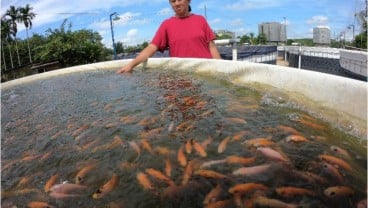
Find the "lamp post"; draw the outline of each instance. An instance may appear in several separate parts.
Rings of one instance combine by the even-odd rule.
[[[355,35],[354,37],[355,33],[355,29],[353,24],[350,25],[346,28],[351,29],[352,29],[353,39],[354,41]]]
[[[116,15],[117,13],[118,12],[113,12],[115,13],[110,14],[110,22],[111,30],[112,40],[114,55],[114,60],[118,59],[117,58],[116,49],[114,38],[113,25],[112,20],[112,16]]]

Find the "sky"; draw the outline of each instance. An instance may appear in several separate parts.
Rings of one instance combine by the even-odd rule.
[[[344,33],[346,40],[351,40],[353,36],[353,27],[356,36],[360,31],[360,24],[354,15],[365,8],[365,0],[200,0],[191,0],[192,13],[203,15],[207,20],[212,30],[227,30],[235,33],[237,37],[251,33],[258,35],[258,25],[265,22],[278,22],[286,25],[288,39],[313,38],[313,28],[319,26],[326,26],[330,28],[332,38],[343,37]],[[72,26],[71,31],[83,29],[91,30],[100,34],[106,47],[112,48],[112,28],[115,42],[121,42],[126,46],[133,46],[151,40],[160,24],[163,20],[174,15],[168,0],[47,0],[1,0],[1,17],[11,5],[17,7],[29,4],[36,16],[32,21],[32,27],[29,32],[30,36],[34,34],[47,35],[47,29],[59,29],[65,18]],[[26,38],[25,27],[19,23],[17,37],[22,39]],[[114,23],[111,28],[110,22]]]

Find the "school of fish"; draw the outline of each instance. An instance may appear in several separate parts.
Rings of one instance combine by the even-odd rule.
[[[28,198],[26,203],[18,207],[41,208],[66,207],[65,203],[81,200],[105,205],[99,207],[130,207],[129,198],[121,199],[120,190],[129,188],[131,192],[142,193],[156,199],[159,207],[238,207],[243,208],[269,207],[273,208],[282,207],[288,208],[307,207],[366,207],[367,191],[350,182],[353,178],[367,175],[361,172],[362,168],[353,160],[360,156],[340,143],[328,144],[323,136],[316,134],[322,132],[329,127],[306,114],[300,114],[298,119],[294,119],[295,126],[281,122],[277,124],[262,127],[262,133],[256,133],[247,127],[250,122],[246,113],[253,113],[262,107],[250,99],[248,108],[238,103],[229,104],[226,115],[214,124],[206,136],[196,136],[195,131],[201,131],[202,125],[220,115],[213,97],[201,94],[200,86],[187,76],[177,77],[168,76],[164,74],[155,79],[147,81],[146,85],[160,89],[161,95],[154,99],[159,111],[157,115],[130,114],[119,115],[125,108],[116,104],[122,102],[123,98],[115,100],[116,102],[102,105],[104,112],[118,115],[115,119],[108,118],[98,119],[88,122],[80,122],[76,119],[69,119],[66,124],[66,128],[59,130],[53,125],[48,128],[36,125],[36,130],[41,134],[50,131],[54,132],[48,139],[53,142],[69,141],[71,145],[61,143],[52,151],[43,152],[30,150],[22,153],[18,158],[1,160],[2,181],[11,178],[11,174],[30,162],[35,164],[53,160],[65,165],[53,167],[45,174],[41,172],[17,178],[11,188],[1,189],[2,207],[16,207],[18,197]],[[120,125],[131,126],[141,130],[134,132],[136,136],[132,139],[119,133]],[[64,151],[82,155],[77,162],[64,161],[58,156]],[[94,128],[99,128],[114,133],[108,138],[94,135]],[[1,142],[6,147],[16,140],[15,136],[9,136]],[[113,153],[117,154],[112,158],[101,158],[92,156]],[[137,105],[145,105],[148,101],[138,100]],[[97,101],[90,104],[91,107],[101,106]],[[227,131],[233,126],[237,126],[238,131]],[[19,119],[17,125],[22,125],[25,121]],[[310,135],[305,129],[315,133]]]

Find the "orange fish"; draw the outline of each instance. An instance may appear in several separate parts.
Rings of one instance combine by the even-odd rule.
[[[266,138],[260,137],[262,138],[256,138],[244,141],[243,143],[248,146],[253,147],[264,147],[274,145],[274,143],[270,138]]]
[[[234,199],[225,199],[227,200],[223,200],[210,203],[206,206],[204,207],[207,208],[221,208],[228,207],[234,203],[233,200]]]
[[[115,174],[113,174],[109,181],[99,188],[92,196],[95,199],[99,199],[103,197],[107,194],[111,192],[118,184],[119,183],[119,179],[117,175]]]
[[[252,191],[259,190],[264,190],[264,191],[268,189],[265,185],[257,183],[246,183],[242,184],[238,184],[228,189],[229,193],[234,194],[243,194],[248,193]]]
[[[320,157],[318,158],[322,159],[322,160],[327,162],[338,166],[350,171],[352,170],[352,168],[348,163],[341,159],[330,155],[323,154],[318,156]]]
[[[212,137],[208,136],[208,138],[203,141],[202,142],[201,144],[204,149],[206,149],[208,145],[212,143],[213,139]]]
[[[230,140],[232,138],[229,136],[227,137],[221,141],[218,147],[218,153],[223,153],[225,150],[227,146],[227,144]]]
[[[276,188],[276,193],[281,196],[286,198],[290,198],[296,196],[300,196],[307,195],[314,196],[315,194],[316,193],[312,191],[304,188],[294,187],[289,186],[285,187],[280,187]]]
[[[189,161],[187,166],[185,168],[183,176],[182,185],[186,185],[189,181],[189,180],[191,177],[193,173],[193,168],[194,168],[193,166],[194,160],[190,160],[192,161]]]
[[[325,197],[326,196],[330,198],[333,198],[345,196],[352,196],[354,194],[354,190],[352,188],[345,186],[332,186],[334,187],[329,187],[324,190]]]
[[[150,180],[149,180],[147,175],[141,172],[139,172],[136,177],[140,185],[142,185],[144,189],[146,189],[150,190],[154,189]]]
[[[323,162],[322,165],[323,169],[328,173],[334,177],[338,182],[342,183],[344,180],[343,176],[341,174],[338,169],[339,168],[337,168],[333,165],[326,162]]]
[[[206,157],[207,155],[207,154],[204,148],[199,143],[194,140],[192,141],[193,145],[193,146],[197,153],[202,157]]]
[[[86,166],[81,169],[77,174],[75,178],[75,183],[78,184],[83,183],[83,182],[85,179],[87,174],[92,170],[96,168],[96,164],[90,164]]]
[[[154,148],[154,152],[158,153],[158,154],[167,156],[167,155],[171,154],[171,150],[165,147],[162,147],[158,146]]]
[[[260,151],[262,154],[271,159],[287,162],[291,161],[289,159],[288,157],[281,152],[280,152],[268,147],[259,147],[258,146],[257,151]]]
[[[347,150],[344,149],[337,146],[331,146],[330,149],[335,153],[339,155],[341,155],[349,159],[351,159],[351,157]]]
[[[128,142],[131,148],[134,148],[132,149],[136,151],[139,156],[141,152],[141,150],[138,144],[137,143],[133,141],[130,141]]]
[[[298,206],[299,205],[287,203],[277,199],[273,199],[262,196],[258,196],[253,200],[253,204],[256,205],[258,205],[262,207],[272,207],[277,208],[275,207],[284,208],[297,208]]]
[[[227,161],[226,159],[222,159],[220,160],[214,160],[203,162],[200,167],[201,168],[207,168],[213,165],[222,164],[227,162]]]
[[[55,207],[45,202],[37,201],[31,201],[33,202],[29,202],[27,205],[28,208],[53,208]]]
[[[279,125],[278,127],[277,125],[277,128],[286,132],[298,135],[299,133],[300,135],[300,132],[293,128],[288,126],[283,125]]]
[[[249,158],[237,156],[229,156],[226,158],[226,162],[232,164],[240,164],[245,165],[255,162],[256,157],[249,157]]]
[[[192,139],[190,139],[186,141],[185,144],[185,149],[187,154],[191,154],[192,150]]]
[[[167,176],[161,172],[155,169],[151,168],[147,168],[146,170],[145,168],[145,172],[151,176],[155,178],[163,181],[169,185],[175,185],[173,181]]]
[[[215,171],[209,170],[200,169],[200,170],[195,171],[194,175],[199,175],[206,178],[210,178],[221,179],[227,178],[227,176],[222,174]]]
[[[308,139],[303,136],[299,135],[298,135],[292,134],[294,135],[290,135],[286,137],[286,142],[305,142],[309,141]]]
[[[143,139],[140,141],[143,147],[143,149],[144,149],[151,153],[152,154],[154,154],[153,150],[150,144],[146,139]]]
[[[45,183],[44,190],[45,192],[49,192],[51,187],[56,184],[57,179],[59,178],[59,174],[54,174],[56,175],[51,176],[49,180]]]
[[[234,141],[238,141],[239,140],[244,136],[250,132],[248,131],[241,131],[239,132],[234,135],[232,136],[234,137],[232,137]]]
[[[203,203],[205,205],[206,205],[213,202],[217,201],[216,199],[219,197],[222,191],[222,189],[220,185],[218,184],[217,183],[216,187],[212,188],[212,190],[206,195],[204,200]]]
[[[231,122],[239,124],[246,124],[247,123],[246,120],[242,119],[243,118],[232,117],[228,117],[225,119],[229,122]]]
[[[231,174],[235,175],[239,175],[248,176],[259,174],[264,172],[268,170],[271,166],[270,164],[261,164],[263,165],[259,165],[250,167],[243,167],[236,170]]]
[[[181,166],[185,167],[187,163],[187,159],[184,153],[184,146],[181,146],[178,151],[177,156],[178,161]]]
[[[172,167],[172,165],[169,159],[166,159],[165,162],[165,174],[170,177],[171,177]]]

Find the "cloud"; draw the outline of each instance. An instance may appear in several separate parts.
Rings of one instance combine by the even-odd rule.
[[[327,25],[328,23],[328,18],[325,16],[313,16],[312,18],[307,20],[307,22],[306,20],[307,24],[312,25]]]
[[[282,6],[281,5],[286,2],[282,2],[282,4],[280,1],[270,0],[242,0],[238,1],[235,1],[234,3],[226,5],[225,7],[230,10],[238,10],[236,11],[250,10],[266,8]]]

